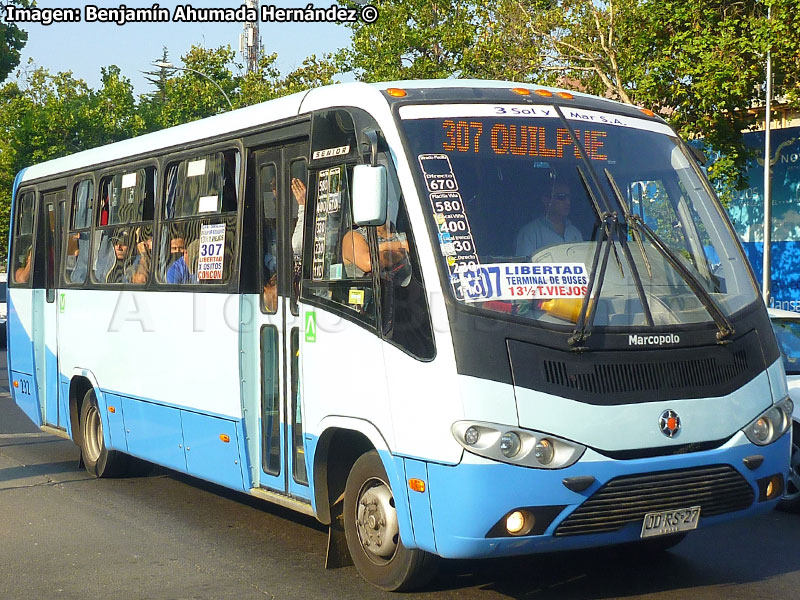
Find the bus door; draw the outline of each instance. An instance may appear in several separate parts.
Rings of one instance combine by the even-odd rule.
[[[252,170],[259,217],[259,308],[255,319],[258,331],[260,364],[260,486],[303,499],[310,498],[303,440],[301,390],[299,372],[299,329],[297,313],[297,297],[301,269],[302,219],[298,227],[298,211],[304,209],[307,180],[308,141],[300,141],[262,149],[252,152],[247,168]]]
[[[58,391],[59,372],[57,350],[57,335],[59,304],[56,291],[62,234],[62,213],[66,200],[65,191],[43,193],[41,205],[40,233],[42,244],[41,260],[35,265],[38,272],[40,264],[43,272],[34,278],[33,318],[35,374],[40,404],[43,410],[43,423],[49,425],[62,428],[66,426],[65,414],[59,410]]]

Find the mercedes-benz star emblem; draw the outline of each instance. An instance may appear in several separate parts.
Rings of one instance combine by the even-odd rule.
[[[670,438],[674,437],[680,432],[681,426],[681,421],[679,416],[674,410],[666,410],[660,415],[659,422],[659,426],[661,433]]]

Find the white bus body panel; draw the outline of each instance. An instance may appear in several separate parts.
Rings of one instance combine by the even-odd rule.
[[[59,360],[61,373],[68,374],[77,369],[91,370],[102,389],[123,395],[240,420],[242,414],[239,396],[238,296],[225,294],[195,294],[178,292],[78,290],[65,289],[58,293],[64,295],[60,326]]]

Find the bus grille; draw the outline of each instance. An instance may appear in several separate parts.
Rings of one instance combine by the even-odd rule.
[[[602,487],[557,527],[554,535],[563,536],[613,532],[630,523],[642,522],[645,513],[696,506],[701,506],[700,518],[742,510],[750,506],[755,498],[754,490],[735,469],[726,464],[705,467],[643,475],[626,476],[613,479]]]
[[[594,394],[605,394],[636,391],[650,391],[679,388],[714,388],[736,378],[748,370],[747,354],[743,351],[733,352],[733,360],[727,364],[721,363],[713,358],[707,358],[645,363],[602,363],[593,365],[593,369],[588,372],[573,371],[564,361],[544,360],[545,377],[548,384],[577,390]]]

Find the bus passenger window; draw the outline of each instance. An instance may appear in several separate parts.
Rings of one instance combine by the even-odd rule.
[[[156,171],[154,167],[128,169],[105,176],[101,179],[99,187],[100,200],[97,221],[98,225],[93,242],[91,268],[92,280],[99,284],[120,284],[145,285],[149,282],[153,250],[153,227]]]
[[[381,294],[381,324],[383,337],[419,359],[432,359],[435,354],[432,326],[421,271],[401,189],[394,167],[389,158],[383,152],[379,157],[379,164],[386,166],[388,187],[387,219],[385,224],[377,228]]]
[[[377,319],[371,257],[370,227],[353,227],[348,184],[347,170],[344,164],[320,171],[317,175],[314,189],[313,206],[309,207],[309,218],[313,215],[314,223],[306,225],[307,235],[311,236],[306,245],[306,252],[310,252],[310,264],[304,267],[306,295],[326,300],[344,307],[346,313],[375,326]]]
[[[201,154],[171,163],[167,166],[164,191],[163,217],[159,234],[159,247],[157,253],[156,278],[159,283],[171,285],[197,284],[216,285],[229,283],[233,273],[234,251],[237,218],[239,173],[241,162],[238,150],[227,150],[220,152]]]
[[[298,314],[298,302],[302,272],[302,253],[305,224],[305,215],[308,179],[306,159],[299,159],[291,162],[290,166],[291,182],[291,199],[292,205],[291,214],[297,216],[292,219],[292,236],[291,240],[293,259],[293,270],[291,292],[291,311],[294,316]]]
[[[14,234],[14,249],[12,257],[13,278],[11,283],[22,284],[30,284],[33,262],[33,237],[35,197],[33,192],[25,192],[18,197],[17,228]]]
[[[262,310],[268,313],[276,313],[278,304],[278,293],[277,289],[278,271],[278,194],[277,169],[274,164],[266,164],[259,171],[259,187],[261,191],[262,219],[262,250],[263,262],[262,285]]]
[[[86,179],[77,183],[74,188],[72,203],[70,214],[69,229],[66,240],[66,248],[64,255],[63,277],[67,284],[82,284],[86,279],[88,273],[90,232],[94,198],[94,182],[90,179]]]

